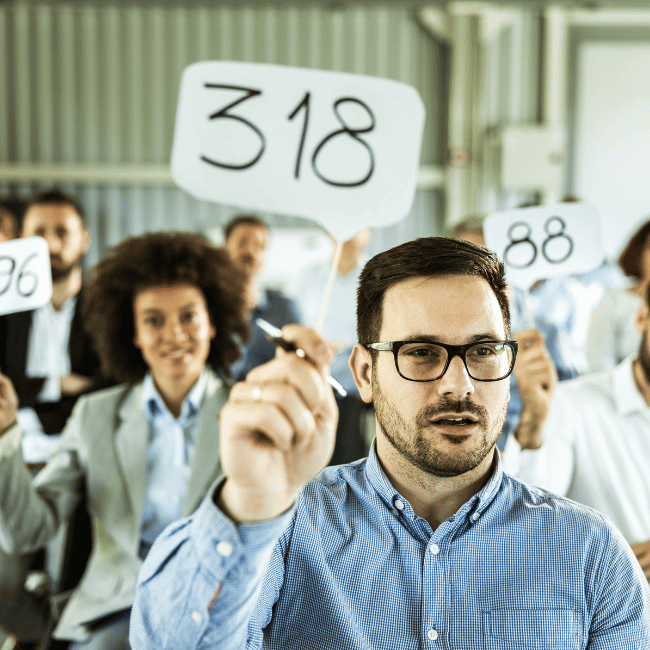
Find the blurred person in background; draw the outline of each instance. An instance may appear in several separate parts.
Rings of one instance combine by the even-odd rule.
[[[357,342],[356,321],[356,296],[359,276],[367,258],[365,252],[371,237],[371,230],[367,228],[354,235],[342,243],[334,281],[329,298],[321,332],[326,339],[331,342],[337,352],[337,356],[331,368],[332,374],[344,387],[348,393],[359,395],[347,361],[352,348]],[[307,267],[303,272],[298,294],[305,324],[315,327],[318,322],[324,294],[333,259]]]
[[[61,432],[79,395],[112,383],[101,373],[99,359],[91,339],[84,327],[82,312],[84,293],[82,270],[82,260],[89,247],[90,234],[85,225],[83,209],[74,198],[57,189],[51,189],[38,194],[28,203],[21,226],[21,237],[41,236],[45,239],[49,248],[53,288],[51,301],[41,308],[0,317],[0,370],[11,379],[24,410],[20,415],[25,431],[36,435],[32,438],[26,438],[26,459],[33,463],[45,462],[56,440],[39,437],[37,433],[56,434]]]
[[[578,273],[572,276],[579,284],[582,289],[579,303],[577,303],[575,312],[576,316],[575,324],[574,343],[579,350],[583,360],[579,369],[581,373],[591,370],[588,358],[588,328],[595,307],[605,293],[611,289],[625,288],[627,284],[625,277],[618,266],[607,259],[603,258],[601,262],[596,268],[586,272]],[[573,195],[566,195],[560,203],[582,203],[581,199]],[[632,349],[630,353],[636,351]]]
[[[0,480],[4,488],[0,508],[0,544],[7,552],[26,552],[42,547],[68,519],[79,502],[86,504],[92,526],[92,550],[80,583],[74,590],[54,631],[54,639],[72,640],[72,650],[122,650],[128,647],[128,626],[138,570],[157,534],[167,525],[195,510],[212,481],[220,474],[218,415],[228,393],[218,374],[226,373],[239,353],[238,340],[247,337],[242,300],[245,278],[224,252],[197,236],[185,233],[152,233],[126,240],[111,251],[99,264],[86,292],[83,318],[97,345],[104,371],[124,383],[80,398],[51,459],[33,480],[23,462],[16,414],[19,402],[9,377],[0,376]]]
[[[91,339],[84,329],[82,311],[83,298],[82,261],[90,240],[82,206],[72,197],[53,187],[36,195],[26,205],[20,229],[12,212],[0,208],[0,242],[18,237],[42,236],[46,241],[49,249],[53,289],[52,297],[49,303],[37,309],[0,316],[0,371],[10,377],[20,398],[23,457],[32,469],[42,466],[57,443],[58,435],[63,428],[79,395],[110,384],[100,371],[100,363]],[[42,570],[59,555],[60,550],[55,541],[48,549],[47,557],[43,552],[0,555],[0,592],[3,596],[0,606],[0,622],[4,629],[18,635],[23,644],[37,640],[46,622],[44,603],[40,595],[48,578]],[[37,586],[32,594],[24,587],[33,577]]]
[[[641,339],[635,355],[629,356],[615,367],[601,372],[586,374],[558,385],[545,411],[536,408],[536,425],[523,445],[515,436],[508,440],[504,455],[506,470],[528,483],[567,497],[601,512],[611,519],[629,543],[646,576],[650,581],[650,474],[647,466],[650,453],[650,284],[636,313],[631,315]],[[527,400],[524,396],[524,414],[527,410]]]
[[[260,274],[264,265],[265,255],[269,240],[269,228],[258,216],[251,214],[240,214],[232,218],[224,227],[224,247],[234,264],[246,274],[245,299],[245,313],[250,325],[250,338],[247,344],[242,345],[241,358],[231,369],[234,380],[241,380],[254,368],[273,359],[275,355],[275,345],[269,341],[255,324],[256,318],[262,318],[279,329],[290,323],[301,323],[300,309],[293,300],[277,290],[262,287],[260,283]]]
[[[30,571],[35,568],[39,570],[43,564],[43,554],[26,554],[8,555],[0,551],[0,620],[0,647],[4,647],[4,643],[8,637],[20,638],[22,642],[21,647],[29,647],[29,644],[35,644],[46,628],[47,622],[47,610],[41,598],[25,589],[25,583]],[[12,211],[0,204],[0,244],[18,238],[18,222]]]
[[[635,325],[635,315],[643,301],[643,297],[650,280],[650,221],[646,221],[636,231],[625,246],[618,259],[618,265],[631,282],[627,287],[608,289],[593,309],[587,335],[587,361],[590,371],[607,370],[613,368],[628,356],[637,352],[642,337]]]
[[[333,465],[350,462],[366,455],[368,442],[365,432],[366,416],[369,408],[361,399],[348,363],[352,349],[358,341],[356,327],[356,305],[359,276],[368,257],[365,252],[372,235],[371,229],[366,228],[343,242],[323,322],[321,334],[334,346],[336,356],[330,367],[331,374],[347,391],[347,397],[336,396],[339,413],[336,443],[331,461]],[[303,272],[299,289],[300,308],[306,324],[314,328],[318,323],[324,294],[334,258],[329,261],[307,267]]]

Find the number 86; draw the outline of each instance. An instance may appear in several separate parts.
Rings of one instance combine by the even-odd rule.
[[[28,256],[20,267],[16,282],[16,290],[19,295],[26,298],[34,294],[38,285],[38,278],[34,272],[26,270],[26,266],[33,258],[37,257],[38,253],[33,253]],[[10,288],[16,266],[16,260],[8,256],[0,256],[0,262],[9,261],[9,268],[4,270],[0,270],[0,277],[8,276],[6,283],[0,290],[0,296],[4,295]],[[27,289],[25,292],[25,280],[27,280]]]

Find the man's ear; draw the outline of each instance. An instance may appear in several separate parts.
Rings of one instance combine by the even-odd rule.
[[[362,400],[367,403],[372,403],[373,399],[372,394],[372,360],[369,351],[358,342],[353,348],[348,363],[350,368],[356,385],[359,391]]]
[[[645,300],[643,300],[637,312],[635,319],[635,326],[638,332],[642,334],[647,330],[650,319],[650,310]]]

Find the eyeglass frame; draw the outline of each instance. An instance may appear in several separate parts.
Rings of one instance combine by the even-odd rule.
[[[399,375],[406,380],[417,382],[428,382],[435,381],[442,378],[447,371],[453,357],[459,356],[463,362],[467,373],[470,378],[476,381],[487,382],[500,381],[509,377],[513,371],[518,350],[518,342],[515,340],[489,340],[477,341],[462,345],[453,345],[442,343],[437,341],[417,340],[402,340],[404,341],[379,342],[364,344],[364,348],[379,351],[392,351],[396,370]],[[410,379],[401,373],[397,359],[399,350],[404,344],[412,344],[419,343],[433,344],[443,348],[447,353],[447,359],[441,374],[434,378],[430,379]],[[469,349],[483,343],[497,343],[509,345],[513,353],[510,369],[506,375],[497,379],[479,379],[472,376],[467,365],[466,358],[466,354]]]

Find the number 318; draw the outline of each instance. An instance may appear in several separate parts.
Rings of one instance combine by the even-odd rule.
[[[371,132],[375,127],[375,117],[370,107],[361,100],[353,97],[341,97],[334,102],[332,109],[342,128],[335,130],[323,137],[315,148],[311,157],[311,166],[316,176],[325,183],[332,186],[345,188],[357,187],[364,184],[372,177],[375,166],[373,148],[359,135]],[[323,150],[331,141],[341,136],[347,136],[366,149],[369,160],[368,167],[360,178],[345,181],[330,179],[318,169],[318,159]],[[266,139],[263,133],[257,126],[247,119],[229,111],[245,101],[262,94],[261,90],[238,86],[205,83],[205,88],[239,91],[245,94],[209,116],[210,120],[226,119],[236,121],[251,129],[257,136],[260,142],[258,150],[252,158],[244,163],[236,164],[219,161],[205,155],[201,155],[201,160],[216,167],[238,171],[250,168],[260,160],[266,148]],[[304,115],[303,127],[297,152],[294,173],[296,179],[300,178],[301,165],[310,116],[311,92],[306,92],[302,99],[287,117],[290,122],[303,110]],[[351,128],[340,113],[340,107],[346,104],[355,104],[365,110],[369,118],[369,124],[360,128]]]

